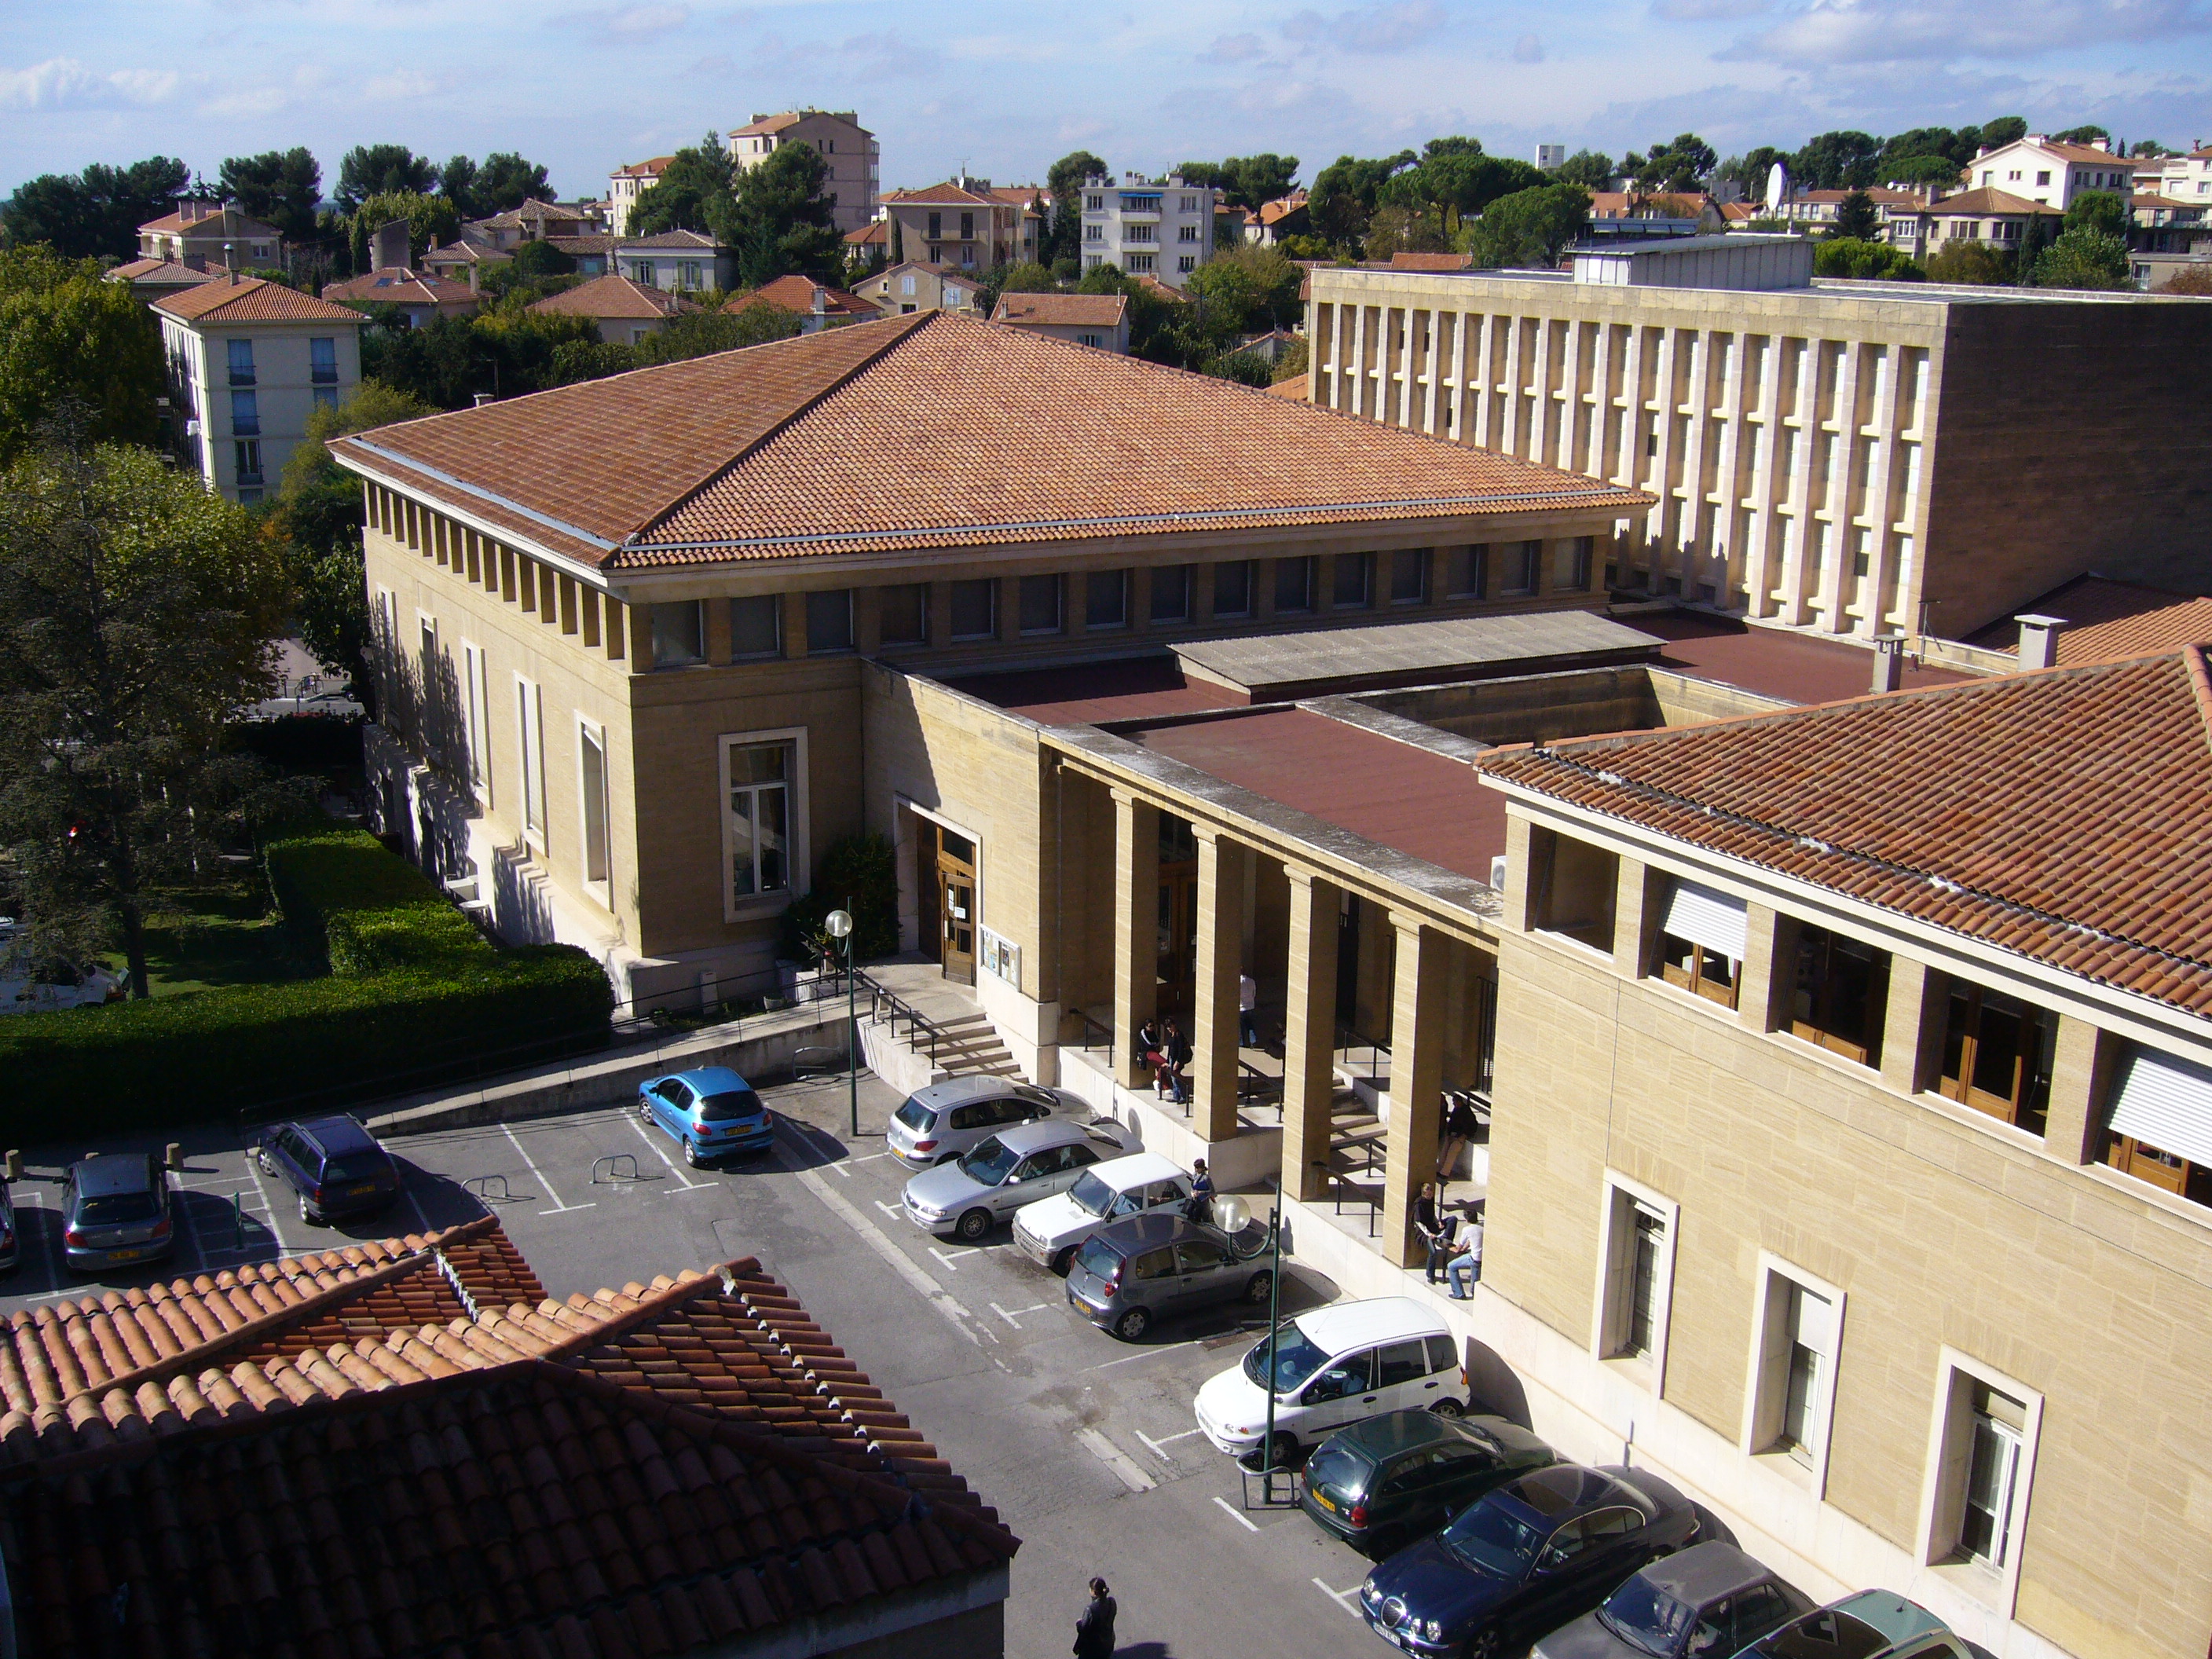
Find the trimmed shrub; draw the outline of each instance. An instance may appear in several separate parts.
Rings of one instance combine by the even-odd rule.
[[[857,963],[895,954],[898,949],[897,884],[895,848],[881,834],[862,833],[842,837],[830,845],[820,860],[811,892],[791,902],[783,916],[781,948],[788,959],[811,961],[830,955],[842,962],[842,948],[829,939],[823,923],[830,911],[845,906],[848,899],[854,921],[854,956]]]

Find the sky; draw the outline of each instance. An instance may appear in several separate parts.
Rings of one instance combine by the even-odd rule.
[[[1876,133],[2021,114],[2036,131],[2096,122],[2122,138],[2185,146],[2212,135],[2212,0],[1561,0],[1521,9],[1459,0],[1379,0],[1339,9],[1287,0],[1103,0],[1069,9],[991,0],[917,9],[878,0],[787,0],[740,7],[681,0],[527,7],[417,0],[10,0],[0,8],[0,192],[38,173],[173,154],[213,179],[224,156],[307,144],[333,185],[340,155],[357,143],[399,142],[435,159],[512,149],[546,165],[562,197],[605,193],[607,172],[784,107],[853,108],[879,139],[884,185],[922,185],[965,167],[1002,185],[1040,180],[1054,159],[1083,147],[1120,171],[1268,151],[1299,156],[1304,181],[1340,154],[1387,155],[1444,133],[1472,134],[1492,153],[1529,158],[1540,141],[1618,154],[1695,130],[1724,155],[1844,126]]]

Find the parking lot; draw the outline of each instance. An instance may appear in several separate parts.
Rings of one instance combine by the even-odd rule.
[[[925,1235],[897,1212],[904,1172],[883,1150],[882,1127],[897,1097],[864,1076],[859,1137],[848,1136],[848,1091],[842,1078],[763,1091],[781,1116],[775,1154],[724,1170],[689,1170],[672,1142],[626,1111],[606,1110],[409,1137],[391,1143],[405,1181],[398,1210],[336,1228],[304,1224],[289,1188],[257,1170],[236,1137],[185,1139],[179,1249],[172,1262],[98,1279],[58,1279],[58,1191],[67,1159],[122,1142],[26,1150],[26,1176],[12,1188],[23,1238],[22,1264],[0,1297],[4,1310],[401,1232],[441,1227],[493,1211],[556,1297],[751,1255],[787,1285],[1024,1540],[1013,1566],[1006,1651],[1024,1656],[1065,1652],[1091,1575],[1107,1577],[1121,1604],[1120,1651],[1152,1659],[1250,1653],[1300,1656],[1388,1651],[1359,1622],[1351,1600],[1368,1564],[1296,1512],[1244,1509],[1240,1471],[1197,1435],[1190,1402],[1204,1379],[1237,1362],[1266,1323],[1239,1304],[1163,1324],[1139,1345],[1121,1344],[1068,1310],[1059,1279],[1020,1258],[1002,1226],[978,1248]],[[1333,1298],[1334,1286],[1294,1269],[1283,1286],[1288,1312]]]

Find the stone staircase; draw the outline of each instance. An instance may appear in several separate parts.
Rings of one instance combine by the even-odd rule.
[[[952,1077],[979,1075],[1019,1078],[1020,1071],[1006,1045],[986,1015],[980,1011],[934,1023],[941,1036],[936,1048],[936,1063]]]

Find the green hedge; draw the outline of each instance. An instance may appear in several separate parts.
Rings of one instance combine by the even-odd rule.
[[[362,831],[335,826],[284,836],[266,849],[271,885],[295,938],[328,951],[331,975],[275,985],[226,988],[156,1000],[0,1019],[0,1139],[11,1146],[239,1117],[261,1117],[344,1104],[524,1063],[532,1057],[604,1041],[613,993],[600,966],[582,951],[558,945],[495,949],[416,871]]]

